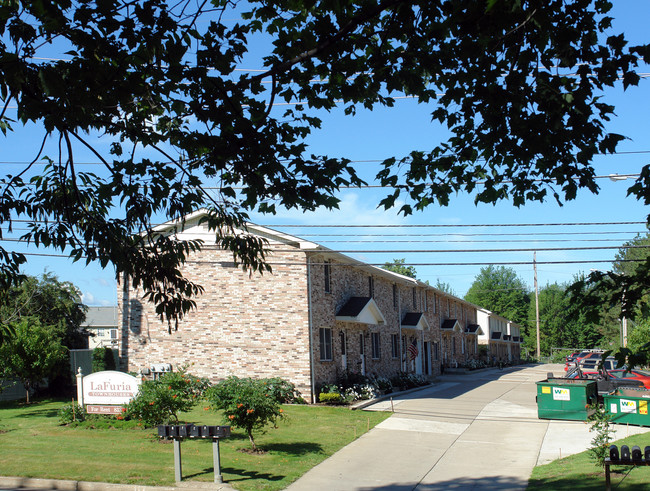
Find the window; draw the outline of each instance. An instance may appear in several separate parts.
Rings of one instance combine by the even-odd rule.
[[[332,336],[330,328],[319,328],[320,344],[320,361],[332,361]]]
[[[324,264],[324,289],[326,293],[331,293],[331,261],[327,260],[326,260]]]
[[[341,330],[340,335],[341,355],[344,356],[346,355],[346,336],[344,331],[342,331]]]
[[[414,287],[412,291],[412,295],[413,309],[416,310],[417,310],[417,291],[415,287]]]
[[[115,329],[111,329],[110,331],[110,335],[111,339],[117,339],[117,330]]]
[[[464,338],[465,337],[461,338],[461,354],[464,354],[465,352],[465,343]]]
[[[437,297],[434,292],[433,297],[432,308],[432,312],[435,313],[436,313],[436,307]]]
[[[455,356],[456,353],[456,337],[452,338],[452,352]]]
[[[374,297],[374,280],[372,276],[369,276],[368,280],[369,290],[369,295],[371,298]]]
[[[439,346],[437,342],[434,342],[433,344],[434,360],[439,360]]]
[[[398,310],[398,288],[396,284],[393,284],[393,305],[395,310]]]
[[[391,337],[391,355],[393,359],[399,358],[399,335],[397,334],[392,334]]]
[[[422,293],[422,298],[421,302],[422,304],[422,308],[423,312],[427,312],[427,294],[426,290],[423,290]]]
[[[378,333],[371,333],[371,355],[373,359],[379,359],[380,357],[380,333],[376,332]]]

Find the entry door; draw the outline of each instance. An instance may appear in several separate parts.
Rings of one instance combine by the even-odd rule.
[[[423,351],[422,346],[419,341],[416,341],[418,345],[418,352],[416,357],[414,361],[415,367],[414,366],[416,375],[422,375],[423,373],[423,366],[422,359],[424,355]]]
[[[341,330],[340,334],[341,356],[342,368],[344,372],[347,370],[347,344],[346,335],[345,331]]]
[[[365,344],[364,335],[360,333],[359,338],[360,355],[361,361],[361,375],[365,376],[366,372],[365,351]]]

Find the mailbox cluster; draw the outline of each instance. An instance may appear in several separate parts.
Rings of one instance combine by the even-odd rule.
[[[614,464],[617,463],[630,463],[650,465],[650,446],[645,446],[643,454],[639,446],[633,446],[631,450],[628,445],[622,445],[620,451],[616,445],[610,445],[609,452],[610,463]]]
[[[197,439],[201,438],[206,439],[215,439],[229,437],[231,433],[231,426],[214,426],[202,425],[186,424],[184,425],[158,425],[158,436],[162,439],[170,439],[181,440],[186,438],[193,439]]]

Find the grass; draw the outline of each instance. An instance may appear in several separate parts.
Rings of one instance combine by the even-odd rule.
[[[148,485],[174,485],[173,444],[158,440],[156,429],[144,429],[120,422],[113,428],[66,427],[59,424],[57,411],[66,402],[49,400],[27,405],[20,403],[0,403],[0,455],[11,456],[0,460],[0,475]],[[222,473],[224,480],[237,489],[283,489],[311,468],[388,417],[390,413],[357,411],[336,407],[287,405],[283,407],[287,418],[280,422],[277,429],[270,428],[267,432],[256,437],[257,445],[268,452],[263,454],[251,454],[239,451],[249,447],[249,440],[242,431],[233,428],[231,437],[220,442]],[[214,478],[211,441],[185,440],[182,445],[183,480],[213,482]],[[184,421],[211,425],[224,424],[219,414],[199,407],[181,416]]]
[[[605,489],[605,474],[604,469],[597,467],[589,452],[585,452],[557,460],[545,465],[535,467],[528,485],[528,490],[540,491],[544,490],[553,491],[582,491],[598,489]],[[612,490],[650,490],[650,467],[612,466],[611,479]],[[628,445],[631,449],[634,444],[640,446],[643,452],[644,447],[650,444],[650,434],[641,434],[628,437],[614,442],[620,449],[621,445]]]

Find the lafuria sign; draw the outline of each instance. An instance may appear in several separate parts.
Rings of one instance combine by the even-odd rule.
[[[84,376],[77,375],[77,392],[79,404],[84,405],[116,405],[118,406],[129,403],[131,399],[135,397],[139,389],[141,379],[122,372],[114,371],[103,371]]]

